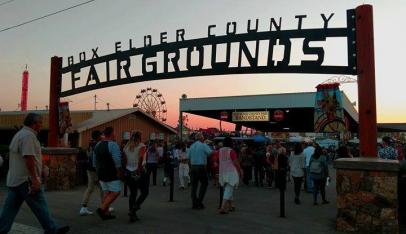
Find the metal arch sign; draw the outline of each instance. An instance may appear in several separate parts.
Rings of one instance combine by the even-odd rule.
[[[79,53],[79,60],[76,64],[72,55],[66,59],[67,65],[60,70],[65,79],[69,79],[66,83],[70,84],[70,89],[60,90],[59,97],[63,97],[97,89],[126,84],[145,81],[198,76],[234,74],[265,73],[304,73],[327,74],[357,74],[356,59],[355,26],[355,10],[347,10],[347,27],[341,28],[329,28],[328,24],[334,14],[327,15],[321,14],[324,24],[322,28],[310,29],[302,29],[302,23],[306,15],[295,16],[298,22],[298,27],[294,30],[281,30],[282,19],[271,18],[269,31],[258,31],[258,20],[248,22],[247,33],[236,34],[236,22],[228,22],[226,35],[216,36],[213,32],[217,25],[208,25],[208,36],[204,38],[185,40],[185,29],[176,30],[176,42],[167,42],[167,32],[160,33],[160,44],[152,45],[152,39],[150,35],[144,36],[144,47],[136,48],[130,38],[128,50],[122,50],[121,42],[115,42],[115,53],[103,56],[99,56],[97,52],[98,48],[92,49],[91,58],[86,60],[86,52]],[[310,42],[324,42],[328,38],[338,38],[336,37],[346,38],[347,46],[347,65],[331,66],[322,65],[325,57],[325,51],[323,47],[311,47]],[[291,39],[303,39],[302,51],[304,55],[312,55],[318,58],[314,60],[302,60],[299,65],[291,65]],[[284,46],[282,59],[278,61],[273,60],[274,46]],[[236,55],[239,61],[232,66],[230,62],[233,53],[231,47],[236,45],[238,49]],[[225,47],[225,61],[219,61],[218,51],[221,46]],[[259,55],[267,55],[266,64],[259,64]],[[89,72],[84,76],[79,76],[85,68]],[[268,45],[265,52],[259,44]],[[253,51],[249,46],[250,42],[255,46]],[[79,87],[78,82],[85,83]],[[159,59],[157,54],[163,54]],[[249,63],[243,64],[243,59]],[[105,74],[102,80],[101,73]]]

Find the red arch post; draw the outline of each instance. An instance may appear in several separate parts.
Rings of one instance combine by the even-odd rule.
[[[55,56],[51,58],[50,84],[50,92],[49,111],[48,130],[49,128],[48,137],[48,147],[57,147],[59,144],[59,138],[58,134],[59,124],[59,102],[60,98],[59,96],[61,89],[61,85],[62,75],[61,71],[62,65],[62,58]]]
[[[373,11],[372,5],[364,5],[356,7],[356,35],[357,57],[358,92],[359,114],[359,129],[360,151],[360,157],[377,157],[377,126],[376,103],[375,72],[374,47]]]

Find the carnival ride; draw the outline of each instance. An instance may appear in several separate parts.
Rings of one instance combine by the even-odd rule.
[[[166,102],[162,94],[156,89],[150,87],[145,89],[141,89],[140,93],[138,95],[137,94],[132,106],[138,108],[151,115],[155,118],[163,122],[166,122],[167,118],[167,113]]]

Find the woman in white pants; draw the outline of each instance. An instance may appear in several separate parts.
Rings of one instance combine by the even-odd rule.
[[[186,145],[184,144],[183,143],[180,150],[179,151],[179,155],[178,153],[180,163],[179,164],[179,172],[180,188],[181,190],[185,189],[186,186],[190,184],[189,167],[189,160],[186,149]],[[185,186],[185,181],[188,184],[186,185]]]
[[[240,166],[238,161],[236,152],[232,149],[233,145],[233,140],[229,137],[225,137],[223,146],[219,151],[219,182],[224,190],[222,203],[218,213],[222,214],[226,214],[230,211],[234,211],[235,209],[232,203],[233,199],[233,194],[234,190],[238,185],[240,179],[243,173]]]

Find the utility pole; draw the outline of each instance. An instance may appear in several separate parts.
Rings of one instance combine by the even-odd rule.
[[[94,98],[94,110],[97,110],[97,96],[95,93]]]

